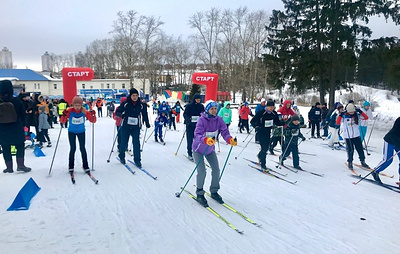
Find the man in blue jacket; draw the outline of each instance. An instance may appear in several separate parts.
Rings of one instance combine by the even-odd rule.
[[[189,160],[193,161],[192,152],[192,146],[196,125],[201,113],[204,111],[204,107],[201,103],[201,98],[200,94],[196,93],[193,97],[193,100],[186,108],[183,115],[184,117],[184,122],[186,125],[187,148],[188,158]]]

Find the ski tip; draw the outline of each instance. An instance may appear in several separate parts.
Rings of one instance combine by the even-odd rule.
[[[240,234],[244,234],[244,231],[238,230],[240,229],[236,229],[234,230]]]

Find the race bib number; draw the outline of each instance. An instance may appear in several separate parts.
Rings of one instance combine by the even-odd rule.
[[[206,132],[206,137],[215,138],[216,138],[217,134],[218,134],[218,130],[217,130],[213,132]]]
[[[229,113],[224,113],[224,118],[228,118],[229,117]]]
[[[266,120],[264,124],[264,127],[269,128],[273,126],[273,120]]]
[[[321,112],[319,111],[315,111],[315,115],[320,115]]]
[[[127,123],[130,125],[138,125],[138,118],[132,117],[128,117]]]
[[[200,116],[192,116],[191,118],[191,122],[196,123],[198,121],[199,117]]]
[[[78,125],[84,123],[84,119],[83,116],[81,117],[76,118],[78,117],[72,117],[72,119],[71,123],[75,125]]]

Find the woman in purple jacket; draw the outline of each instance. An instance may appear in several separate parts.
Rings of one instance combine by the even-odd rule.
[[[206,157],[212,169],[212,177],[210,189],[211,197],[220,203],[223,203],[221,196],[217,193],[220,187],[219,183],[220,171],[217,157],[215,151],[215,139],[220,132],[224,140],[232,146],[237,146],[237,139],[232,138],[226,125],[221,117],[217,115],[217,103],[212,100],[208,100],[205,104],[205,111],[201,115],[197,123],[194,135],[194,140],[192,145],[193,155],[196,163],[199,163],[197,170],[197,188],[196,192],[197,196],[197,201],[207,208],[208,204],[204,196],[205,191],[203,189],[206,175],[206,171],[204,161],[204,157]]]

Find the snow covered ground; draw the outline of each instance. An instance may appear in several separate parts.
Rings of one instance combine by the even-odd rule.
[[[344,164],[346,157],[345,151],[332,150],[323,145],[328,142],[320,139],[303,142],[299,147],[300,152],[316,154],[316,156],[300,154],[301,165],[304,169],[324,174],[322,178],[303,172],[293,173],[283,168],[276,170],[287,175],[286,179],[298,182],[293,185],[261,173],[250,167],[243,158],[255,159],[260,147],[252,139],[239,158],[235,159],[244,147],[247,134],[237,133],[237,115],[234,109],[235,118],[230,130],[238,139],[238,146],[233,149],[221,181],[220,193],[224,201],[262,226],[256,227],[208,197],[209,205],[235,226],[244,232],[243,236],[228,227],[224,222],[198,204],[184,192],[179,199],[174,194],[184,185],[196,165],[183,156],[186,152],[186,141],[184,140],[177,156],[174,155],[184,131],[182,122],[177,125],[179,131],[167,131],[165,146],[155,143],[152,138],[145,144],[142,159],[143,167],[158,178],[154,180],[141,171],[133,167],[137,174],[133,175],[117,161],[115,151],[111,157],[111,163],[106,163],[115,136],[114,121],[110,118],[100,118],[95,125],[95,158],[93,175],[100,181],[96,186],[80,168],[81,160],[79,151],[76,152],[76,185],[72,184],[67,170],[69,146],[66,129],[62,130],[51,177],[48,173],[60,129],[58,124],[50,131],[53,147],[43,149],[46,157],[35,157],[31,149],[26,150],[26,164],[33,168],[30,173],[0,174],[0,247],[3,253],[398,253],[400,246],[399,194],[367,182],[352,185],[354,179]],[[21,188],[31,176],[42,189],[33,199],[29,211],[6,211]],[[386,131],[377,129],[373,132],[370,143],[370,154],[366,161],[372,168],[381,160],[382,138]],[[381,177],[384,182],[392,184],[398,179],[398,158],[384,173],[396,176],[392,178]],[[230,148],[221,139],[219,161],[222,168]],[[92,126],[87,122],[86,140],[90,166],[92,150],[91,146]],[[268,166],[275,168],[278,157],[268,155]],[[195,194],[195,174],[186,188]],[[208,170],[205,188],[209,188],[210,174]],[[309,137],[309,129],[302,129],[302,133]],[[365,175],[367,171],[355,168],[360,174]],[[5,168],[4,161],[0,160],[0,169]],[[302,113],[307,116],[308,109],[302,108]],[[359,162],[356,154],[354,162]]]

